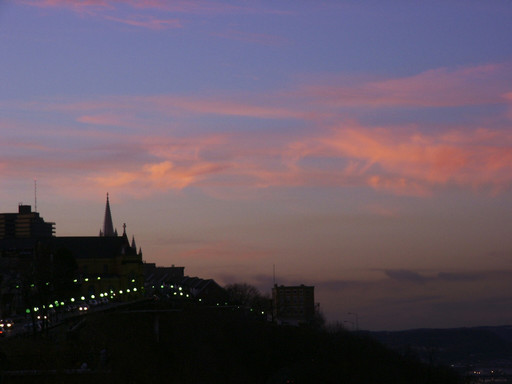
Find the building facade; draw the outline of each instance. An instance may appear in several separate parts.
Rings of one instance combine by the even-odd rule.
[[[274,321],[280,324],[288,324],[292,325],[309,324],[314,320],[315,314],[314,287],[302,285],[298,286],[282,286],[274,285],[272,292],[272,301],[273,317]]]
[[[55,233],[55,223],[45,222],[43,218],[41,218],[38,212],[32,212],[31,206],[20,204],[18,208],[18,213],[0,213],[0,239],[41,239],[53,237]]]

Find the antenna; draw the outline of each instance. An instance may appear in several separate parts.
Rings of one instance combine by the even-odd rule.
[[[34,179],[34,211],[37,212],[37,179]]]

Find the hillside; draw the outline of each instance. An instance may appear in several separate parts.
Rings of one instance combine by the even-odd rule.
[[[449,370],[419,363],[390,350],[366,335],[357,335],[341,329],[329,332],[302,327],[281,327],[253,318],[249,318],[238,311],[192,308],[177,312],[159,312],[135,311],[92,315],[73,333],[54,330],[44,337],[19,340],[3,340],[1,347],[4,358],[4,370],[10,373],[3,378],[9,383],[30,382],[50,382],[143,383],[154,382],[177,383],[265,383],[269,384],[288,383],[380,383],[418,383],[458,383],[457,377]],[[53,370],[53,374],[34,377],[15,377],[12,373],[21,370]],[[69,369],[77,369],[87,362],[87,374],[70,373]]]

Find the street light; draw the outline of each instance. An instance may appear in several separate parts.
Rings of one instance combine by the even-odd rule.
[[[346,314],[351,315],[353,315],[355,318],[355,328],[357,332],[359,329],[359,324],[358,313],[349,312]]]

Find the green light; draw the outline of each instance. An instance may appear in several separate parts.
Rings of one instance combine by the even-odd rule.
[[[90,280],[87,278],[85,278],[84,281],[88,282]]]
[[[136,292],[137,292],[137,288],[133,288],[133,291]]]
[[[71,298],[70,301],[73,302],[76,300],[73,298]]]
[[[95,295],[93,295],[95,294],[91,295],[91,299],[95,299]]]
[[[81,296],[81,300],[85,300],[85,297],[83,296]]]
[[[123,291],[121,290],[120,289],[119,294],[123,294]]]
[[[31,310],[27,308],[25,312],[28,314],[32,313],[31,312]]]
[[[101,280],[101,277],[99,276],[98,275],[97,280]]]
[[[129,293],[130,293],[130,289],[127,289],[126,292]]]
[[[76,283],[78,282],[78,279],[74,279],[73,282]]]
[[[134,283],[135,283],[135,279],[132,279],[131,282]]]
[[[51,304],[47,307],[52,308],[53,308],[53,304]]]

